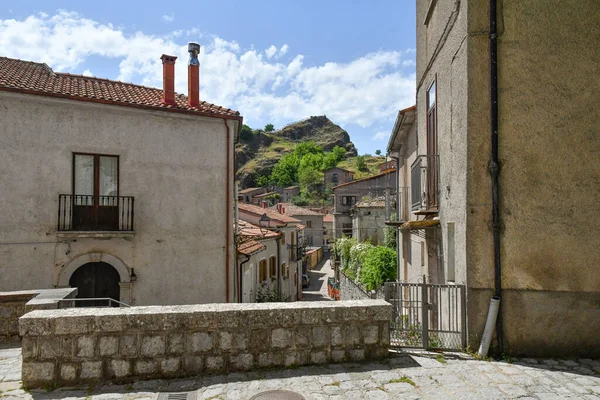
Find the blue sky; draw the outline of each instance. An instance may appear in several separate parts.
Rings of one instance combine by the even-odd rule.
[[[196,41],[201,44],[201,99],[239,110],[249,126],[257,128],[271,122],[277,127],[313,115],[325,115],[347,130],[360,153],[374,153],[376,149],[385,150],[397,111],[414,104],[415,70],[415,0],[269,0],[140,2],[107,0],[101,1],[40,1],[14,2],[0,6],[0,55],[48,63],[54,70],[122,80],[157,87],[162,85],[160,55],[164,53],[178,56],[176,71],[176,90],[186,94],[187,41]]]

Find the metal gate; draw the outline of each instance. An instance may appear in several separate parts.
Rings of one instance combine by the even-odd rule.
[[[466,312],[465,285],[443,284],[428,284],[423,276],[423,283],[412,283],[390,282],[385,283],[385,300],[393,305],[393,314],[390,326],[390,342],[392,346],[431,349],[462,350],[466,349]]]

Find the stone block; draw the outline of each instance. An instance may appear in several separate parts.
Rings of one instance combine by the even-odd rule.
[[[389,356],[389,348],[386,346],[369,346],[366,351],[365,358],[367,359],[374,360],[378,360],[386,358]]]
[[[367,308],[361,307],[351,306],[353,307],[347,307],[342,310],[343,314],[344,321],[367,321]]]
[[[311,343],[312,339],[312,331],[310,326],[306,326],[300,325],[302,326],[298,326],[294,329],[295,333],[295,339],[296,343],[295,343],[297,348],[301,348],[307,346]]]
[[[242,323],[246,326],[250,328],[262,328],[267,327],[271,325],[272,315],[272,311],[258,310],[248,310],[243,313],[242,319]]]
[[[201,373],[203,370],[203,360],[201,356],[192,356],[186,355],[183,359],[183,365],[184,371],[191,373]]]
[[[351,361],[361,361],[365,360],[365,349],[349,349],[347,352],[348,360]]]
[[[284,328],[278,328],[272,330],[271,339],[273,348],[286,348],[292,346],[292,333],[290,329]]]
[[[301,323],[305,325],[315,325],[320,323],[321,321],[321,310],[317,308],[313,308],[309,309],[301,310]]]
[[[212,333],[202,332],[197,332],[189,335],[187,342],[187,351],[193,353],[197,353],[209,351],[213,348],[213,337]]]
[[[60,367],[60,379],[64,381],[69,381],[71,382],[76,380],[77,376],[77,371],[76,364],[62,364]]]
[[[205,370],[211,373],[217,373],[222,372],[224,371],[225,363],[223,357],[219,356],[207,356],[205,362]]]
[[[390,321],[392,314],[392,306],[388,303],[383,300],[379,300],[375,301],[369,301],[370,305],[367,309],[367,313],[366,317],[368,321],[375,322],[381,322]],[[372,304],[377,302],[381,304]]]
[[[365,344],[377,344],[379,341],[379,327],[376,325],[366,325],[361,328],[363,337],[363,340]]]
[[[21,336],[25,336],[29,335],[34,336],[41,336],[50,335],[54,334],[54,318],[31,318],[26,316],[19,318],[19,333]]]
[[[248,347],[249,340],[248,339],[248,335],[244,332],[236,332],[233,337],[234,347],[237,350],[246,350]]]
[[[254,329],[251,331],[250,344],[250,348],[252,352],[261,351],[265,351],[270,349],[271,337],[271,331],[268,329]]]
[[[134,375],[149,375],[157,373],[157,362],[154,360],[135,360],[134,365]]]
[[[161,370],[163,374],[165,374],[169,375],[177,373],[180,369],[180,361],[181,361],[179,357],[169,357],[160,361],[160,370]]]
[[[146,335],[142,337],[140,349],[140,357],[155,357],[163,355],[165,352],[166,347],[165,342],[165,337],[161,335]]]
[[[346,361],[346,351],[342,349],[332,349],[331,352],[331,359],[332,361],[337,363],[341,363]]]
[[[124,327],[126,331],[156,331],[163,330],[164,326],[164,316],[161,314],[154,314],[149,313],[145,314],[141,314],[125,315],[123,319]]]
[[[179,333],[169,334],[167,337],[167,354],[183,354],[184,350],[184,338],[183,334]]]
[[[332,325],[330,329],[331,335],[331,345],[334,346],[340,346],[344,344],[344,331],[343,326],[339,325]]]
[[[90,358],[94,357],[94,353],[96,341],[96,338],[93,336],[87,335],[78,337],[77,342],[76,350],[77,357],[82,358]]]
[[[229,351],[233,348],[232,347],[233,336],[231,332],[223,331],[222,331],[218,333],[218,335],[219,349],[225,351]]]
[[[326,326],[316,326],[312,328],[312,347],[325,347],[330,345],[329,328]]]
[[[120,339],[120,349],[119,351],[121,356],[133,357],[137,355],[137,335],[123,335]]]
[[[112,315],[108,316],[98,316],[93,320],[93,324],[98,332],[122,332],[125,328],[125,324],[126,316],[122,315]]]
[[[381,344],[389,346],[390,342],[389,323],[390,322],[386,322],[381,324]]]
[[[349,346],[353,346],[361,344],[360,343],[360,329],[358,326],[352,325],[348,325],[347,327],[346,325],[345,336],[345,344]]]
[[[94,332],[90,329],[89,322],[89,318],[83,317],[68,317],[64,316],[66,317],[55,318],[55,333],[58,335],[79,335]]]
[[[48,382],[50,383],[56,380],[55,371],[55,362],[22,362],[22,379],[25,386],[26,386],[30,383]]]
[[[310,352],[310,360],[311,364],[323,364],[327,362],[327,352],[324,350],[314,350]]]
[[[21,343],[22,351],[22,357],[24,361],[28,361],[37,357],[38,352],[37,343],[37,338],[29,336],[24,336]]]
[[[257,363],[259,367],[264,368],[283,365],[283,354],[279,352],[275,352],[269,351],[271,352],[264,352],[259,354]]]
[[[332,307],[330,308],[325,308],[321,310],[321,319],[323,323],[329,324],[336,323],[340,323],[344,322],[344,309],[341,307]]]
[[[110,360],[108,363],[108,377],[123,378],[127,376],[131,375],[131,360],[120,360]]]
[[[60,337],[54,336],[42,336],[38,338],[39,359],[55,359],[61,356],[61,342]]]
[[[224,310],[216,313],[215,316],[215,322],[220,329],[227,329],[238,328],[240,325],[241,312],[232,310]]]
[[[277,309],[273,311],[273,318],[271,321],[272,326],[292,326],[299,325],[302,321],[302,310],[296,309],[282,308],[284,309]]]
[[[103,337],[99,337],[98,350],[100,356],[110,356],[118,354],[118,337],[114,336],[107,336]]]
[[[61,351],[62,357],[66,358],[67,359],[71,359],[75,356],[76,352],[76,348],[77,338],[76,336],[65,336],[61,338]]]
[[[81,367],[80,378],[86,380],[96,380],[100,379],[103,375],[102,362],[100,361],[85,361],[81,363]]]
[[[289,351],[285,353],[284,354],[284,366],[287,367],[297,366],[300,365],[298,352],[294,351]]]
[[[230,365],[233,370],[238,371],[247,371],[251,369],[254,365],[254,358],[252,354],[246,353],[242,353],[237,355],[230,357]]]
[[[172,330],[176,330],[180,329],[187,330],[192,330],[212,328],[216,328],[215,319],[215,313],[212,311],[202,311],[204,312],[199,312],[176,314],[166,314],[164,323],[165,329]]]

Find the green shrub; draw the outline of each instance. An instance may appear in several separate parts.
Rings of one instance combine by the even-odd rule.
[[[350,251],[352,247],[356,244],[356,239],[344,236],[336,240],[334,247],[334,250],[336,255],[341,257],[342,261],[342,267],[345,271],[348,269],[350,260]]]
[[[361,267],[368,252],[374,246],[368,243],[359,243],[354,245],[350,249],[350,258],[348,268],[356,278],[360,279],[360,275]]]
[[[381,246],[374,246],[368,250],[362,263],[362,267],[360,273],[360,282],[364,285],[367,290],[375,290],[381,287],[385,281],[396,281],[397,265],[397,256],[395,251],[387,247]]]

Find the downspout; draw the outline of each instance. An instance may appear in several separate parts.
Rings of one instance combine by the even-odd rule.
[[[501,279],[500,236],[499,207],[499,168],[500,170],[498,155],[498,90],[497,67],[497,17],[496,0],[490,0],[490,95],[491,117],[491,158],[489,166],[489,171],[492,179],[493,229],[494,261],[495,289],[495,296],[500,301],[502,288]],[[504,351],[503,340],[502,305],[500,302],[496,324],[497,350],[500,355]]]
[[[226,221],[226,287],[226,302],[229,303],[230,301],[229,290],[230,292],[229,283],[230,255],[230,232],[231,228],[230,205],[230,129],[227,122],[227,119],[223,118],[223,120],[226,130],[226,211],[225,215]]]
[[[234,230],[234,241],[236,249],[235,256],[234,265],[237,265],[238,258],[237,247],[237,240],[239,237],[239,222],[238,199],[238,185],[237,180],[234,184],[234,219],[235,223]],[[238,291],[237,296],[239,304],[242,302],[242,273],[243,271],[240,267],[239,271],[239,276],[236,276],[237,280],[237,287]],[[249,260],[249,256],[248,259],[243,262],[242,261],[242,265]]]
[[[278,301],[281,301],[280,276],[281,278],[280,267],[280,238],[279,236],[276,240],[277,250],[276,254],[277,254],[276,262],[277,268],[276,267],[277,275],[277,287]],[[282,235],[285,235],[285,232],[281,232]]]

